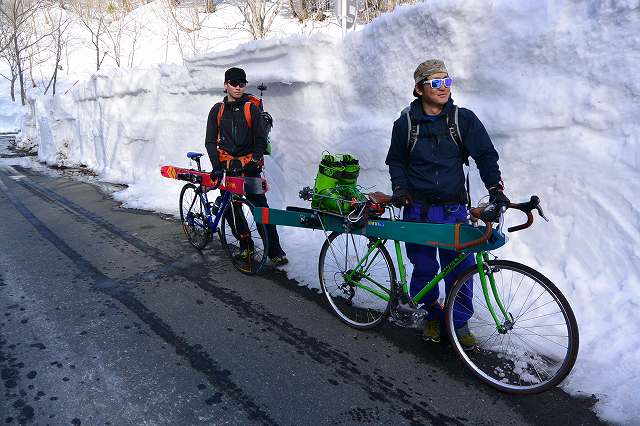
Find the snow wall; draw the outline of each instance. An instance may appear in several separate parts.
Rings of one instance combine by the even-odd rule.
[[[51,164],[86,165],[106,180],[130,185],[116,196],[129,206],[176,213],[180,182],[160,178],[158,169],[163,164],[189,165],[185,152],[204,149],[206,117],[213,103],[221,99],[224,69],[241,65],[248,73],[252,93],[260,81],[268,85],[264,103],[276,122],[272,134],[275,154],[268,159],[266,173],[273,187],[269,197],[271,207],[305,204],[296,197],[300,187],[311,185],[322,150],[357,154],[364,168],[359,183],[384,191],[391,191],[385,160],[393,121],[412,99],[413,71],[422,60],[435,57],[444,59],[455,82],[452,91],[456,104],[470,108],[482,119],[498,150],[507,193],[514,201],[526,201],[531,194],[539,194],[551,223],[539,220],[531,230],[512,235],[510,243],[495,254],[531,265],[552,279],[567,297],[576,312],[581,334],[581,348],[574,371],[562,386],[570,393],[599,396],[598,411],[603,418],[629,424],[640,420],[639,370],[640,360],[640,208],[634,204],[640,191],[640,126],[638,120],[640,93],[640,1],[533,1],[433,0],[383,16],[361,31],[340,39],[324,36],[310,38],[296,37],[249,43],[233,51],[194,58],[183,66],[159,66],[145,70],[103,70],[65,96],[39,99],[35,106],[40,160]],[[290,258],[289,275],[312,287],[318,287],[315,269],[308,264],[319,252],[322,236],[304,230],[281,231]],[[472,191],[476,202],[485,192],[472,166]]]

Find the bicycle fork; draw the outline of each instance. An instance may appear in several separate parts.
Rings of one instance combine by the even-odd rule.
[[[494,272],[488,264],[489,257],[487,253],[483,251],[476,253],[476,264],[480,279],[483,293],[489,311],[496,325],[496,329],[500,334],[504,334],[513,328],[514,323],[513,316],[509,313],[508,313],[499,296],[494,275]],[[491,297],[492,295],[500,311],[504,318],[504,322],[501,322],[491,301]],[[489,292],[489,285],[491,289],[491,295]],[[489,282],[487,284],[487,277]]]

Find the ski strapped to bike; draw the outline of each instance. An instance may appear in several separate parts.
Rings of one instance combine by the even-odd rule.
[[[255,177],[242,177],[226,176],[223,181],[219,186],[214,182],[209,173],[196,170],[183,168],[168,165],[161,167],[160,171],[162,176],[168,178],[175,179],[202,185],[202,186],[213,189],[218,189],[234,193],[239,195],[254,194],[263,194],[267,192],[269,188],[266,179]]]
[[[268,208],[254,207],[254,215],[256,222],[264,224],[296,227],[331,232],[351,233],[386,240],[397,240],[406,242],[455,250],[474,252],[493,250],[503,246],[507,240],[502,233],[492,232],[485,243],[472,246],[466,244],[482,239],[488,232],[487,227],[464,224],[445,224],[423,223],[403,221],[393,221],[386,218],[369,218],[359,223],[353,224],[342,216],[313,209],[288,206],[285,210]]]

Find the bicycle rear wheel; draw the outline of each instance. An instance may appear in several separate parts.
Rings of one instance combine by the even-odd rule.
[[[201,251],[208,243],[211,238],[211,231],[203,202],[198,192],[199,188],[190,183],[183,186],[180,195],[180,215],[183,228],[189,242],[192,246]]]
[[[494,260],[486,262],[486,272],[493,275],[496,284],[495,289],[508,315],[504,315],[498,305],[487,274],[488,295],[500,323],[500,331],[493,319],[483,292],[477,268],[470,268],[461,275],[447,299],[446,322],[450,340],[457,353],[476,376],[489,385],[505,392],[517,394],[530,394],[542,392],[558,384],[569,374],[576,360],[579,344],[578,328],[574,315],[566,299],[552,282],[534,269],[512,261]],[[456,328],[466,324],[478,342],[472,350],[465,350],[459,339]]]
[[[256,222],[253,213],[253,205],[244,198],[234,196],[226,207],[220,223],[219,235],[223,246],[236,269],[245,274],[251,275],[259,272],[266,262],[268,253],[268,234],[264,225]]]
[[[358,264],[366,255],[371,247],[379,240],[355,234],[332,232],[321,248],[318,267],[321,288],[332,309],[341,320],[350,326],[359,329],[366,329],[374,327],[382,322],[389,313],[389,304],[395,279],[395,269],[390,255],[382,242],[378,244],[363,263],[357,268]]]

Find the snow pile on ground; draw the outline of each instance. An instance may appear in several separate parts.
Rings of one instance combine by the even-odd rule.
[[[207,55],[187,61],[186,66],[162,65],[146,70],[104,70],[72,89],[68,95],[41,99],[34,105],[41,160],[51,164],[86,165],[108,181],[129,184],[129,188],[118,195],[128,206],[176,212],[179,182],[160,178],[158,170],[162,164],[189,165],[185,152],[203,149],[206,119],[210,107],[222,97],[223,71],[236,64],[246,68],[253,93],[261,81],[269,86],[264,99],[276,122],[272,134],[274,153],[267,161],[267,174],[272,186],[269,200],[273,207],[305,204],[296,197],[300,187],[311,185],[322,150],[349,152],[359,157],[363,166],[360,182],[382,191],[391,190],[384,162],[392,125],[400,110],[411,101],[412,73],[418,63],[430,57],[443,57],[455,82],[452,94],[457,103],[473,110],[485,124],[501,156],[501,166],[509,197],[518,202],[538,193],[551,223],[538,222],[530,231],[512,235],[510,244],[496,253],[501,257],[515,259],[541,270],[559,286],[574,308],[581,331],[581,349],[574,371],[562,386],[571,393],[599,396],[598,411],[607,420],[630,423],[640,419],[639,373],[640,275],[640,209],[635,204],[640,188],[640,125],[637,120],[640,91],[640,32],[640,1],[491,1],[434,0],[417,6],[401,8],[342,40],[327,36],[277,39],[249,43],[234,51]],[[281,233],[291,261],[289,273],[309,286],[317,286],[317,278],[308,261],[316,257],[323,239],[320,233],[287,229]],[[475,200],[485,194],[477,177],[471,182]]]
[[[0,133],[16,133],[22,128],[24,117],[27,111],[27,107],[18,106],[9,99],[5,98],[0,98]]]

